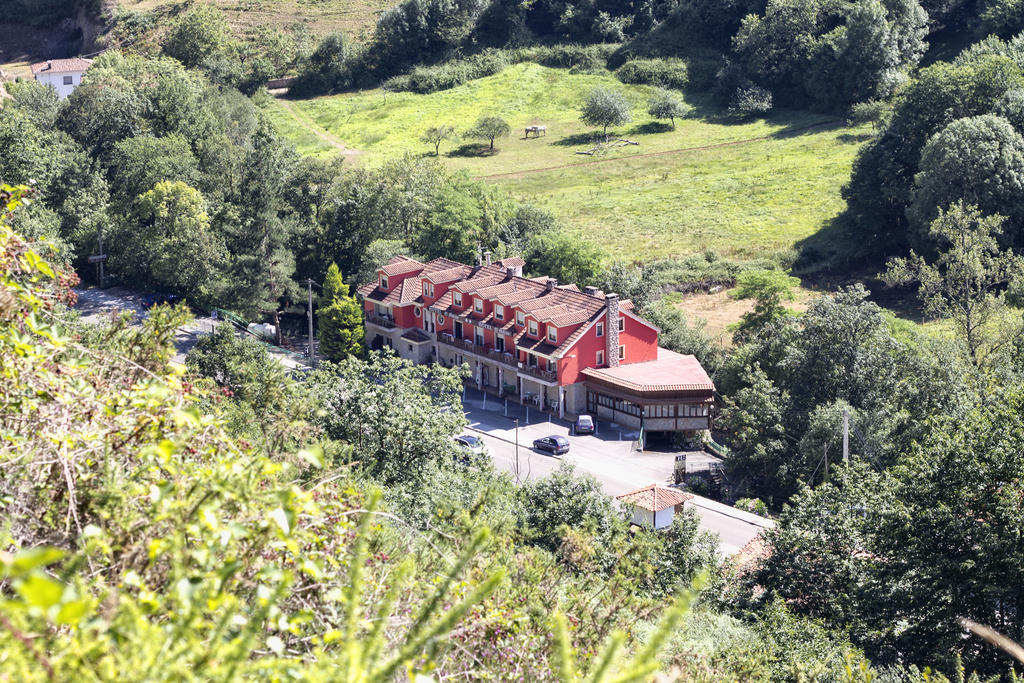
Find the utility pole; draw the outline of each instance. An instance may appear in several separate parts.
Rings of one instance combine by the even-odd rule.
[[[314,346],[313,327],[313,313],[312,286],[316,283],[311,279],[306,280],[308,292],[308,307],[307,311],[308,325],[308,347],[309,359],[312,367],[316,367],[316,362]]]
[[[518,436],[519,432],[519,418],[514,418],[515,432],[515,472],[517,485],[520,482],[520,472],[519,449],[519,440]]]
[[[849,461],[849,412],[848,408],[844,408],[843,415],[843,460],[845,466]]]
[[[104,279],[104,261],[106,256],[104,252],[103,241],[103,233],[102,220],[98,226],[98,255],[102,258],[98,262],[98,285],[102,290]]]

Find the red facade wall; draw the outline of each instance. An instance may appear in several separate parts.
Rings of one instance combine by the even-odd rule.
[[[396,323],[399,327],[406,328],[421,327],[419,320],[415,317],[412,304],[404,306],[393,306],[392,311]]]
[[[596,325],[590,328],[566,353],[559,361],[559,384],[564,386],[576,383],[583,380],[579,373],[587,367],[595,367],[596,352],[605,349],[605,337],[596,337]]]
[[[653,329],[628,316],[624,316],[625,324],[624,331],[620,332],[620,345],[624,345],[626,357],[619,363],[623,364],[657,360],[657,332]]]

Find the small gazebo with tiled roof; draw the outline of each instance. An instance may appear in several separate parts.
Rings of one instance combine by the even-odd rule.
[[[649,528],[656,529],[663,528],[671,525],[676,510],[680,508],[686,501],[691,500],[693,496],[676,489],[655,484],[650,485],[615,497],[625,506],[633,507],[633,523]]]

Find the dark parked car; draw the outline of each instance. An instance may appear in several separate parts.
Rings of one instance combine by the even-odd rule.
[[[173,305],[180,301],[180,297],[174,294],[158,293],[143,295],[141,302],[143,307],[147,309],[160,304],[166,304]]]
[[[567,438],[563,436],[554,435],[534,440],[533,447],[537,450],[549,452],[554,455],[561,455],[569,452],[569,442]]]
[[[574,434],[593,434],[595,431],[595,425],[593,419],[590,415],[579,415],[574,424]]]

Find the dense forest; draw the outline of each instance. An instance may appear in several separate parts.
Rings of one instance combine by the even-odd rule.
[[[118,11],[109,35],[132,47],[103,53],[67,100],[35,82],[10,83],[0,114],[0,506],[5,512],[0,600],[0,670],[15,680],[277,678],[391,680],[397,675],[538,680],[648,680],[658,668],[677,680],[915,681],[1014,676],[1009,656],[965,631],[964,618],[1024,641],[1024,288],[1024,36],[1024,8],[1011,1],[748,0],[611,3],[407,0],[385,12],[366,42],[269,30],[235,36],[219,13],[199,3],[169,14]],[[273,320],[299,297],[298,282],[329,277],[336,292],[363,282],[396,253],[474,262],[482,250],[525,257],[530,272],[620,293],[661,329],[661,345],[699,357],[720,391],[719,436],[730,446],[727,475],[735,488],[764,503],[777,521],[757,563],[720,562],[716,542],[689,512],[662,534],[635,533],[594,482],[567,468],[523,486],[455,449],[449,438],[463,428],[459,370],[413,365],[351,346],[315,372],[294,379],[258,344],[220,333],[203,338],[182,368],[170,364],[171,340],[188,309],[156,307],[140,329],[124,319],[84,326],[69,307],[101,239],[118,284],[177,294],[198,309],[225,308],[249,319]],[[846,210],[798,255],[796,273],[844,279],[797,313],[787,307],[795,281],[780,262],[730,260],[711,252],[644,263],[625,263],[574,235],[548,213],[422,154],[371,166],[299,155],[265,113],[267,77],[295,72],[297,93],[326,93],[364,87],[430,92],[479,78],[519,60],[574,70],[613,69],[621,80],[709,94],[728,120],[791,107],[874,123],[844,190]],[[666,293],[717,287],[754,302],[724,348],[684,315]],[[899,318],[856,279],[902,292],[928,327]],[[840,422],[850,420],[850,462],[842,462]]]

